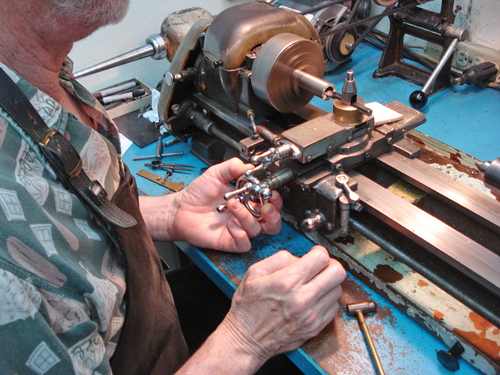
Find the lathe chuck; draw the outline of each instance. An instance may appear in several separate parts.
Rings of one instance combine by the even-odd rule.
[[[322,97],[326,95],[326,91],[333,90],[333,86],[322,80],[325,66],[322,49],[317,43],[290,33],[281,33],[268,40],[260,49],[253,64],[251,81],[253,90],[258,97],[272,106],[279,111],[285,113],[295,111],[308,103],[314,95]]]

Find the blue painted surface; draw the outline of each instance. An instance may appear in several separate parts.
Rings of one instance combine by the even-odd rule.
[[[491,160],[500,155],[500,91],[458,86],[432,96],[423,111],[427,117],[427,123],[416,129],[438,140],[481,160]],[[379,311],[390,311],[390,321],[372,328],[368,316],[367,323],[373,335],[385,372],[393,374],[450,374],[436,360],[436,351],[449,349],[362,282],[355,280],[360,289],[379,305]],[[370,46],[360,45],[353,56],[354,61],[326,77],[340,90],[347,70],[354,69],[359,94],[366,102],[377,101],[384,104],[395,99],[407,105],[410,93],[420,88],[397,78],[373,79],[372,74],[379,64],[380,52]],[[285,248],[300,257],[314,245],[284,222],[282,230],[278,236],[260,236],[252,241],[251,261],[255,262]],[[339,314],[336,323],[349,330],[350,342],[356,344],[356,350],[349,354],[352,359],[346,367],[338,370],[342,374],[375,373],[364,337],[355,318]],[[199,250],[181,243],[182,250],[229,296],[235,291],[236,285]],[[174,173],[172,180],[176,182],[182,181],[187,184],[197,177],[205,164],[189,152],[189,144],[170,145],[164,152],[184,151],[186,155],[164,158],[165,162],[188,164],[196,166],[195,173]],[[162,176],[164,172],[144,166],[145,161],[132,161],[134,157],[155,154],[155,143],[141,149],[134,145],[125,153],[124,160],[134,175],[142,168]],[[220,262],[223,269],[241,279],[249,266],[248,258],[221,253]],[[303,349],[288,354],[290,358],[307,374],[325,374]],[[157,196],[170,193],[168,190],[137,175],[138,185],[142,194]],[[462,360],[457,375],[480,374],[472,366]],[[331,103],[314,98],[311,103],[325,110],[331,110]]]

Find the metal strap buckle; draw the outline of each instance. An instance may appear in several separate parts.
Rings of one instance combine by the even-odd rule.
[[[78,156],[77,162],[75,166],[71,171],[67,171],[60,155],[49,147],[50,142],[58,135],[62,136],[57,130],[49,128],[45,132],[40,135],[38,142],[40,148],[44,154],[49,160],[53,166],[64,172],[70,180],[73,179],[79,175],[82,169],[82,159]]]

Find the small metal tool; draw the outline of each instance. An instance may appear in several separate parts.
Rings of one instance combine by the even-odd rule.
[[[380,375],[386,375],[383,369],[375,347],[370,334],[364,318],[364,313],[371,313],[376,311],[377,307],[376,302],[372,302],[364,301],[366,302],[361,302],[349,304],[346,307],[346,313],[349,315],[357,315],[358,318],[367,341],[374,360],[377,368]]]
[[[133,160],[135,161],[140,160],[153,159],[157,158],[157,155],[149,155],[151,156],[146,156],[134,158]],[[173,153],[167,153],[159,155],[162,157],[173,156],[182,155],[185,153],[183,152],[175,152]]]
[[[173,168],[171,168],[167,170],[166,173],[165,177],[161,180],[160,184],[163,185],[169,176],[170,177],[173,173]]]
[[[176,143],[180,142],[180,139],[178,138],[174,138],[168,141],[164,142],[164,146],[167,147]]]
[[[190,170],[195,169],[195,167],[190,165],[171,163],[164,163],[159,160],[155,160],[150,163],[145,163],[145,166],[149,166],[153,168],[154,169],[170,169],[170,168],[182,170]]]

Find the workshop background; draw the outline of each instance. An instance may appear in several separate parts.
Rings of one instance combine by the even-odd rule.
[[[153,34],[158,34],[162,23],[165,17],[172,12],[196,6],[204,8],[214,16],[222,10],[249,1],[243,0],[213,0],[209,2],[197,0],[172,1],[158,0],[131,0],[130,8],[126,17],[120,24],[108,26],[98,31],[88,38],[75,44],[70,56],[75,64],[75,72],[109,59],[144,45],[147,37]],[[456,0],[455,5],[461,8],[454,23],[469,30],[469,41],[496,50],[498,63],[500,63],[500,28],[498,24],[500,17],[500,0]],[[146,58],[141,60],[79,79],[89,90],[94,91],[126,80],[130,78],[135,78],[154,88],[170,65],[167,59],[157,61],[150,58]],[[437,11],[442,1],[431,1],[422,7],[430,10]],[[379,25],[380,29],[387,32],[389,23],[386,17]],[[376,6],[372,1],[372,14],[380,13],[383,8]]]
[[[350,250],[357,262],[349,270],[354,273],[357,286],[365,279],[357,280],[366,268],[370,270],[369,282],[388,300],[378,296],[382,309],[387,315],[378,314],[377,329],[391,329],[390,333],[378,334],[385,361],[392,367],[392,373],[445,374],[448,370],[439,366],[436,355],[440,347],[430,336],[422,335],[423,343],[414,342],[420,337],[420,328],[406,323],[406,314],[401,325],[394,317],[400,312],[394,308],[392,290],[397,286],[398,294],[411,301],[409,309],[403,302],[400,309],[429,329],[442,340],[447,350],[455,346],[456,336],[466,345],[465,360],[487,375],[499,375],[497,361],[493,371],[485,361],[486,356],[477,356],[475,340],[479,338],[480,351],[498,352],[498,327],[477,322],[476,306],[468,311],[478,301],[491,302],[475,286],[474,280],[456,278],[455,282],[442,283],[455,296],[460,295],[458,301],[451,297],[442,299],[442,295],[429,288],[430,282],[448,273],[449,269],[434,265],[433,258],[427,263],[434,271],[426,271],[430,279],[420,279],[416,270],[422,269],[411,260],[404,265],[396,261],[378,246],[366,250],[355,241],[355,246],[339,244],[333,236],[328,239],[336,242],[332,245],[314,232],[304,237],[287,226],[292,220],[285,218],[280,238],[265,242],[266,236],[258,237],[254,251],[243,256],[190,248],[185,244],[178,244],[182,251],[228,295],[235,291],[234,279],[240,281],[249,265],[275,251],[277,247],[291,249],[299,256],[312,245],[308,240],[327,245],[334,256],[344,256]],[[436,163],[432,155],[426,154],[419,163],[424,160],[455,179],[471,176],[452,167],[474,166],[474,160],[492,160],[500,155],[500,123],[499,76],[492,84],[496,89],[456,85],[435,94],[422,110],[428,121],[417,129],[426,143],[447,153],[449,157]],[[75,72],[144,45],[148,36],[159,33],[162,22],[168,14],[194,6],[202,6],[215,16],[225,9],[248,1],[218,1],[208,4],[200,1],[168,2],[133,0],[128,17],[118,25],[105,28],[92,37],[77,44],[71,55],[76,64]],[[469,1],[453,0],[457,16],[455,25],[469,30],[469,41],[458,46],[454,61],[462,70],[471,65],[485,61],[492,61],[500,65],[500,29],[496,24],[500,14],[500,0]],[[374,101],[384,104],[397,100],[409,106],[408,95],[420,85],[397,78],[374,79],[372,75],[377,68],[381,52],[372,45],[362,44],[353,52],[352,61],[327,74],[325,79],[336,84],[338,91],[345,77],[345,69],[352,69],[355,73],[361,97],[368,103]],[[351,334],[359,332],[357,325],[343,336],[337,328],[318,340],[327,339],[323,352],[314,340],[308,346],[313,363],[336,366],[340,364],[365,369],[368,357],[358,339],[351,340]],[[134,78],[154,88],[169,66],[168,60],[145,59],[80,79],[92,91]],[[392,205],[393,197],[378,195],[380,190],[370,180],[359,175],[361,182],[357,192],[364,193],[364,205],[375,195],[377,203],[388,202],[392,213],[398,214],[399,203]],[[135,157],[154,154],[155,142],[143,148],[137,141],[123,157],[135,175],[144,164],[133,161]],[[169,149],[186,151],[182,163],[205,166],[188,149],[189,145],[180,143]],[[424,204],[452,217],[450,228],[456,225],[453,211],[424,199]],[[444,243],[443,250],[454,246],[453,241],[464,244],[463,249],[470,250],[470,246],[456,237],[455,229],[450,229],[449,241]],[[359,293],[350,293],[359,287],[346,288],[343,304],[359,300]],[[426,165],[423,181],[433,184],[441,179]],[[408,218],[398,216],[396,223],[419,222],[420,212],[412,212]],[[312,104],[323,110],[331,111],[331,104],[319,98],[313,98]],[[435,221],[422,221],[439,244]],[[498,322],[498,303],[492,302],[487,312]],[[490,268],[492,263],[483,262],[487,274],[498,278],[497,267]],[[436,12],[443,1],[430,1],[423,7]],[[332,325],[346,327],[347,318],[340,313]],[[304,212],[310,202],[300,199],[289,199],[293,202],[305,201],[296,211]],[[140,192],[150,195],[164,194],[163,189],[152,194],[147,186]],[[177,255],[161,244],[160,254]],[[463,304],[472,294],[476,299],[464,310]],[[383,31],[388,32],[388,19],[378,27]],[[472,373],[473,368],[468,365],[462,367],[462,373]],[[411,39],[412,49],[424,52],[433,48],[417,48]],[[176,268],[178,260],[167,257],[167,262]],[[232,30],[225,18],[220,29]],[[243,16],[237,17],[239,25],[249,19]],[[380,13],[383,8],[373,6],[372,13]],[[343,344],[347,342],[356,345],[356,351]],[[413,366],[424,368],[429,371],[412,371]],[[361,272],[357,267],[360,258],[364,263]],[[348,352],[345,362],[336,360]],[[132,122],[135,129],[137,116],[133,113]],[[404,174],[414,169],[404,165]],[[293,219],[303,220],[300,212]],[[463,291],[470,293],[461,300]],[[403,185],[398,191],[409,191]],[[387,238],[394,237],[394,233],[388,232]],[[298,364],[304,364],[299,354]],[[165,189],[157,183],[154,188]],[[349,338],[335,341],[335,337]],[[421,233],[411,228],[410,233]],[[484,254],[475,251],[466,254]],[[356,374],[362,371],[342,372]],[[471,178],[475,184],[481,180]],[[450,187],[454,180],[447,180]],[[187,174],[186,180],[194,176]],[[176,182],[182,178],[177,174]],[[186,92],[192,92],[188,85]],[[399,211],[406,213],[406,208]]]

